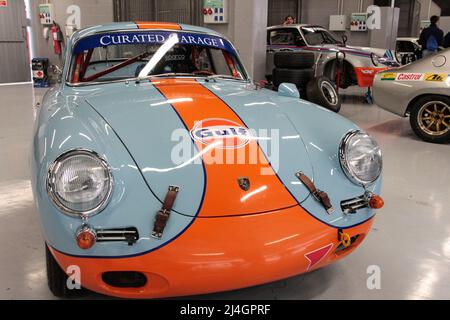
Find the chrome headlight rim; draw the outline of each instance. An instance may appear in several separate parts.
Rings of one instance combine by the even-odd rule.
[[[65,215],[76,218],[82,218],[82,219],[94,216],[102,212],[108,204],[111,198],[113,190],[114,182],[111,168],[105,159],[96,152],[92,150],[80,148],[73,149],[66,152],[57,157],[49,167],[47,174],[47,179],[46,183],[47,189],[47,193],[50,198],[52,203]],[[57,168],[61,165],[63,161],[75,155],[86,155],[97,159],[106,170],[109,180],[107,193],[103,200],[95,207],[89,210],[81,211],[74,210],[64,205],[59,199],[56,194],[55,187],[55,183],[56,181],[54,173]]]
[[[381,175],[383,167],[383,160],[381,156],[380,162],[379,171],[376,177],[370,181],[366,181],[359,178],[354,174],[352,174],[352,171],[347,160],[346,153],[346,148],[348,144],[355,136],[360,134],[367,135],[373,140],[378,147],[379,147],[375,140],[362,130],[356,129],[358,130],[352,130],[347,133],[341,141],[339,147],[339,161],[342,169],[345,174],[350,181],[365,188],[371,185],[377,181]]]
[[[372,52],[370,55],[371,60],[373,65],[376,67],[378,67],[380,64],[380,60],[379,56]]]

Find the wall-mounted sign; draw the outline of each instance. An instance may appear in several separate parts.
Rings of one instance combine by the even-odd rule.
[[[209,24],[222,24],[228,22],[228,5],[227,0],[204,0],[203,7],[204,23]]]
[[[53,5],[51,4],[40,4],[39,7],[39,13],[40,23],[44,25],[48,25],[52,24],[54,19],[53,10]]]
[[[6,0],[0,0],[0,7],[7,7],[8,5],[8,1]]]
[[[351,15],[350,28],[351,31],[366,31],[368,30],[367,26],[367,22],[368,14],[366,13],[352,13]]]

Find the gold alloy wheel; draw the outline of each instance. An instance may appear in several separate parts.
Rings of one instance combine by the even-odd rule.
[[[442,135],[450,131],[450,106],[445,103],[441,101],[432,101],[427,103],[422,106],[418,113],[418,123],[422,131],[429,135],[438,136]]]

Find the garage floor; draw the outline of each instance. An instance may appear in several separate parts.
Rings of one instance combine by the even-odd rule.
[[[376,107],[363,104],[360,92],[353,90],[345,93],[345,103],[340,114],[352,120],[375,137],[382,147],[384,154],[384,178],[383,195],[386,205],[376,218],[373,230],[359,249],[349,257],[333,265],[306,275],[252,288],[198,297],[205,299],[450,299],[450,160],[450,145],[433,145],[418,140],[411,131],[408,119],[399,118]],[[0,235],[0,299],[54,299],[46,286],[45,265],[43,242],[30,188],[30,171],[28,162],[33,126],[34,93],[40,100],[45,90],[41,89],[33,91],[31,85],[0,86],[0,224],[2,228]],[[368,290],[366,283],[368,277],[367,268],[374,265],[381,268],[381,290]],[[95,294],[89,294],[88,298],[105,298]]]

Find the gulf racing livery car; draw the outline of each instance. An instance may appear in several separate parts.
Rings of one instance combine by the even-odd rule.
[[[281,51],[304,52],[314,52],[316,61],[316,75],[323,75],[335,81],[337,72],[341,74],[339,82],[341,88],[345,88],[355,85],[362,87],[371,87],[376,73],[391,67],[396,67],[400,65],[396,59],[396,54],[391,50],[363,47],[347,46],[344,39],[341,41],[336,39],[334,35],[321,26],[304,24],[295,24],[291,25],[284,25],[269,27],[267,30],[267,56],[266,73],[270,76],[274,68],[274,54]],[[337,53],[341,51],[345,55],[343,68],[338,72]]]
[[[298,98],[298,90],[290,84],[281,84],[278,93],[255,85],[248,77],[232,44],[219,34],[207,29],[171,23],[140,23],[128,22],[92,27],[75,32],[68,41],[61,83],[46,94],[39,110],[32,151],[33,190],[46,244],[48,286],[56,296],[65,296],[72,292],[66,287],[67,273],[77,278],[83,287],[106,295],[131,298],[170,297],[222,291],[256,285],[311,271],[339,260],[359,246],[371,228],[375,212],[383,203],[380,197],[382,158],[380,149],[374,140],[351,122],[325,109]]]
[[[374,82],[374,98],[377,105],[386,110],[403,117],[409,116],[411,127],[417,136],[428,142],[443,143],[450,142],[450,69],[449,65],[450,57],[450,48],[437,54],[422,59],[395,70],[388,70],[377,75]]]

